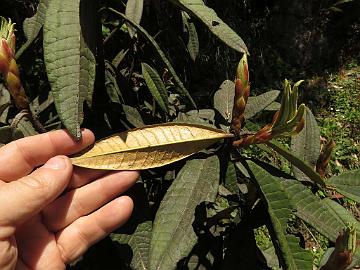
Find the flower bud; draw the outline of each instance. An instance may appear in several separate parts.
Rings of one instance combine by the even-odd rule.
[[[232,114],[232,119],[231,128],[235,133],[240,134],[241,127],[244,121],[244,115],[245,109],[250,92],[249,75],[247,58],[247,54],[244,54],[238,65],[236,73],[235,88],[234,102]]]

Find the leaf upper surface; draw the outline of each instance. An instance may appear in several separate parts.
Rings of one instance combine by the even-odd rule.
[[[272,102],[276,100],[280,93],[280,91],[276,90],[271,90],[267,92],[257,96],[252,96],[248,98],[248,100],[247,104],[245,108],[245,118],[248,119],[254,116],[259,112],[263,110],[269,106]]]
[[[80,126],[83,119],[83,104],[85,100],[89,101],[93,88],[95,76],[95,67],[96,63],[95,58],[86,43],[81,30],[80,19],[80,0],[51,0],[49,4],[46,16],[44,28],[44,55],[48,78],[51,85],[51,90],[57,111],[62,122],[72,135],[78,139],[81,137]]]
[[[298,134],[292,138],[291,143],[291,152],[296,153],[297,157],[298,157],[311,166],[314,167],[319,156],[320,152],[320,130],[318,126],[315,118],[310,109],[306,107],[305,120],[305,124],[303,130]],[[306,180],[309,178],[304,174],[297,168],[293,166],[293,170],[296,178],[299,180]]]
[[[165,270],[176,269],[177,262],[182,258],[187,256],[195,244],[197,239],[192,224],[194,220],[195,209],[198,204],[203,201],[213,201],[217,193],[220,174],[220,166],[218,158],[214,155],[206,159],[196,159],[188,161],[184,167],[183,167],[167,192],[158,210],[154,223],[153,232],[150,249],[150,270]]]
[[[48,7],[49,1],[50,0],[40,0],[39,4],[38,5],[36,14],[32,17],[31,18],[27,18],[24,20],[23,27],[24,33],[27,39],[25,43],[22,46],[17,52],[16,54],[16,58],[19,58],[21,55],[30,45],[35,39],[38,35],[45,22],[46,11]]]
[[[234,99],[235,91],[235,86],[234,82],[229,80],[225,80],[220,86],[218,90],[215,92],[214,97],[214,108],[217,109],[227,122],[231,122],[232,111]]]
[[[281,251],[286,263],[286,269],[312,269],[312,258],[310,253],[299,246],[299,239],[292,235],[287,234],[287,223],[293,210],[286,195],[277,178],[273,176],[253,162],[249,162],[249,166],[262,191],[268,206],[268,210],[273,227],[276,233],[276,237],[279,243]]]
[[[73,164],[78,166],[96,169],[117,170],[140,170],[162,166],[185,158],[209,146],[219,140],[234,136],[220,130],[198,125],[174,123],[154,125],[131,130],[118,134],[109,137],[97,142],[89,151],[80,156],[72,158]]]
[[[349,198],[359,203],[360,203],[360,170],[356,170],[352,171],[349,171],[341,174],[337,176],[334,176],[329,179],[327,179],[327,183],[331,184],[330,185],[335,187],[336,191]]]
[[[225,43],[225,44],[239,52],[248,53],[248,50],[244,42],[238,34],[219,18],[214,10],[206,6],[202,0],[172,0],[170,1],[179,6],[185,10],[185,11],[194,16],[204,23],[212,33]]]

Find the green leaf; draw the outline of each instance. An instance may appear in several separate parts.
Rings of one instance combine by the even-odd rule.
[[[289,200],[290,199],[292,207],[296,209],[295,215],[302,219],[320,233],[332,241],[335,241],[339,233],[345,226],[345,224],[338,214],[331,209],[326,202],[328,200],[322,200],[313,194],[310,190],[300,183],[293,180],[281,181],[281,183]]]
[[[130,49],[123,50],[125,49],[123,49],[119,51],[117,55],[116,55],[112,61],[112,65],[116,68],[118,68],[118,67],[123,60],[127,54],[129,50]]]
[[[138,270],[147,270],[148,266],[149,252],[152,228],[151,213],[147,199],[147,195],[142,183],[137,182],[130,190],[127,195],[131,197],[134,202],[134,209],[130,219],[127,223],[114,233],[110,235],[111,239],[119,243],[120,245],[119,250],[119,256],[128,264],[130,264],[131,269]],[[132,252],[129,254],[125,247],[130,247]]]
[[[164,64],[167,68],[170,74],[171,74],[176,85],[176,89],[180,95],[180,96],[187,97],[194,107],[196,108],[196,105],[194,101],[188,91],[184,86],[182,82],[176,73],[170,62],[167,58],[165,54],[155,40],[145,29],[135,22],[125,16],[124,14],[117,11],[111,8],[108,9],[120,16],[132,25],[145,39],[149,41],[149,44],[153,47]]]
[[[247,104],[245,108],[245,112],[244,114],[246,119],[248,119],[254,116],[258,113],[266,108],[273,102],[274,102],[281,92],[277,90],[271,90],[267,92],[257,96],[249,97],[248,100]]]
[[[276,102],[273,102],[268,106],[263,110],[272,111],[278,111],[280,109],[281,105],[280,103],[275,101]]]
[[[266,143],[266,145],[270,147],[289,161],[313,181],[319,185],[325,187],[326,185],[324,181],[320,176],[319,174],[315,172],[313,168],[309,166],[309,165],[286,149],[276,142],[275,141],[271,141]]]
[[[248,50],[244,42],[238,34],[234,31],[225,23],[219,18],[214,10],[206,6],[202,0],[169,0],[173,3],[183,9],[189,14],[195,17],[205,24],[210,31],[222,41],[227,45],[232,48],[239,52],[246,53],[248,54]]]
[[[168,190],[160,206],[155,218],[150,250],[150,270],[166,270],[175,269],[178,261],[189,254],[196,242],[197,238],[192,226],[194,219],[195,207],[203,201],[214,201],[218,189],[220,173],[220,166],[218,158],[215,155],[206,159],[196,159],[188,161],[182,169]]]
[[[11,99],[9,91],[7,91],[7,89],[0,84],[0,123],[5,124],[6,125],[9,108],[11,104]]]
[[[147,64],[145,63],[141,63],[142,69],[142,74],[149,89],[153,97],[160,107],[165,113],[169,113],[169,107],[168,94],[164,84],[160,76],[156,70],[155,70]]]
[[[25,137],[30,136],[37,135],[38,133],[35,129],[31,122],[25,117],[22,117],[17,124],[17,128]]]
[[[225,80],[220,86],[218,90],[215,92],[214,97],[214,107],[223,117],[227,122],[230,122],[232,117],[232,112],[234,99],[235,91],[235,83],[229,80]]]
[[[90,104],[94,84],[96,63],[95,58],[87,44],[88,42],[85,38],[84,33],[80,24],[80,0],[51,0],[49,4],[46,16],[44,28],[44,55],[48,78],[51,85],[51,92],[54,98],[56,109],[62,122],[72,135],[77,139],[81,139],[80,125],[83,119],[83,104],[86,99]],[[89,18],[97,15],[89,13],[83,14]],[[89,34],[89,28],[86,33]]]
[[[25,36],[27,40],[17,52],[15,58],[18,59],[22,54],[31,44],[36,38],[44,24],[45,20],[46,12],[47,9],[49,4],[49,0],[40,0],[39,4],[38,5],[36,13],[33,17],[29,18],[26,18],[23,23],[23,29]]]
[[[24,136],[20,130],[16,128],[14,128],[10,126],[3,126],[5,127],[0,127],[0,144],[5,144],[9,143],[14,140],[24,137]]]
[[[141,20],[143,12],[143,7],[144,1],[142,0],[128,0],[126,6],[125,14],[126,16],[127,17],[139,25]],[[130,24],[129,27],[129,33],[132,38],[136,32],[136,31]]]
[[[353,171],[349,171],[341,174],[337,176],[334,176],[329,179],[326,180],[326,181],[330,187],[331,186],[335,187],[336,191],[341,194],[359,203],[360,203],[360,170],[355,170]]]
[[[188,34],[188,39],[187,48],[189,52],[190,56],[193,61],[195,61],[198,55],[199,51],[199,43],[198,36],[194,23],[193,23],[191,18],[186,12],[182,11],[182,19],[184,27],[184,29]]]
[[[213,123],[214,121],[215,114],[214,110],[210,109],[203,109],[199,110],[191,110],[185,113],[180,112],[177,117],[173,122],[186,123],[194,124],[198,124],[214,128],[216,128]]]
[[[291,144],[291,152],[297,156],[300,159],[306,163],[311,167],[314,168],[320,153],[320,130],[318,126],[315,118],[310,109],[306,107],[305,118],[304,116],[305,124],[303,130],[298,134],[292,137]],[[300,171],[300,170],[293,166],[294,176],[299,180],[305,181],[309,178]]]
[[[225,188],[229,189],[228,190],[234,194],[237,194],[239,190],[238,186],[237,185],[237,177],[235,163],[230,161],[228,164],[225,177],[224,184]]]
[[[341,5],[341,4],[353,2],[355,0],[341,0],[337,1],[337,2],[332,5],[334,6]]]
[[[357,232],[358,238],[360,235],[360,224],[356,219],[348,210],[338,203],[328,198],[321,200],[333,211],[334,215],[338,215],[336,216],[341,220],[344,225],[341,229],[343,229],[345,228],[347,223],[353,224],[355,227]]]
[[[145,125],[139,112],[136,108],[123,104],[122,107],[125,114],[126,118],[129,123],[135,127],[140,127],[145,126]]]
[[[105,61],[105,87],[111,103],[120,104],[124,103],[124,100],[119,88],[117,81],[115,68],[107,61]]]
[[[278,178],[273,176],[263,169],[254,163],[249,161],[248,164],[263,194],[265,200],[268,206],[268,210],[273,228],[276,234],[276,237],[286,264],[285,269],[312,269],[312,258],[310,253],[299,246],[299,239],[292,235],[287,234],[287,223],[293,210],[290,206],[290,202],[286,195],[284,190],[279,182]]]

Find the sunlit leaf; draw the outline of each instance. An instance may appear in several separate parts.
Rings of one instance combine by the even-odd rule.
[[[346,226],[342,218],[327,205],[326,200],[322,200],[318,197],[313,194],[309,189],[297,181],[291,180],[281,182],[290,201],[292,205],[296,210],[295,215],[303,220],[310,225],[320,233],[332,241],[335,241],[339,232]]]
[[[169,111],[169,105],[167,91],[163,82],[160,76],[157,72],[156,70],[155,70],[147,64],[146,63],[142,63],[141,65],[142,69],[142,73],[146,83],[151,93],[155,100],[159,105],[162,110],[166,113],[170,112]]]
[[[114,170],[139,170],[157,167],[165,165],[185,158],[199,151],[224,138],[232,137],[232,135],[219,130],[198,125],[183,124],[177,123],[169,123],[167,124],[153,125],[127,131],[119,134],[113,135],[98,142],[89,150],[80,156],[72,158],[73,164],[78,166],[97,169]]]
[[[294,236],[287,233],[287,223],[291,216],[293,209],[287,196],[282,188],[278,178],[272,175],[254,163],[249,161],[248,164],[256,180],[259,185],[265,199],[273,228],[276,233],[276,237],[283,257],[286,265],[285,269],[312,269],[312,258],[310,253],[299,246],[299,239]]]
[[[141,19],[143,11],[143,7],[144,1],[142,0],[128,0],[126,6],[125,14],[128,18],[132,20],[138,24],[140,24]],[[136,31],[130,24],[129,27],[129,33],[131,37],[133,37]]]
[[[51,0],[49,4],[46,15],[44,30],[44,55],[48,78],[51,85],[51,92],[54,97],[55,105],[60,118],[63,123],[72,135],[78,139],[81,139],[80,125],[83,119],[83,104],[85,100],[91,103],[91,99],[95,76],[95,58],[88,46],[89,42],[84,38],[88,38],[84,33],[80,24],[80,0]],[[92,16],[87,9],[87,13],[82,15],[89,19]],[[90,31],[86,31],[87,35],[90,35]]]
[[[336,191],[341,194],[359,203],[360,203],[360,170],[355,170],[353,171],[349,171],[341,174],[337,176],[334,176],[329,179],[325,181],[331,186],[335,187]]]
[[[183,24],[185,29],[188,34],[188,39],[187,48],[191,57],[193,61],[195,61],[198,55],[199,51],[199,43],[198,36],[194,23],[193,23],[191,18],[186,12],[182,11],[182,18]]]
[[[291,144],[291,152],[310,166],[314,168],[320,153],[320,130],[318,126],[315,118],[309,108],[306,108],[305,117],[304,116],[305,122],[304,127],[300,133],[292,137]],[[293,170],[296,178],[299,180],[308,180],[308,177],[304,174],[297,168],[293,166]]]
[[[267,142],[266,145],[270,147],[289,161],[300,170],[313,181],[321,186],[325,187],[326,185],[324,181],[320,176],[319,174],[314,171],[314,169],[302,160],[293,154],[275,141],[270,141],[272,142]]]
[[[234,82],[229,80],[226,80],[220,85],[219,89],[215,92],[214,97],[214,107],[224,118],[228,123],[231,120],[233,104],[234,100],[235,90],[235,86]]]
[[[281,92],[277,90],[272,90],[257,96],[253,96],[249,97],[245,108],[245,118],[248,119],[254,116],[266,108],[273,102],[274,102]]]
[[[169,0],[173,3],[183,9],[189,14],[197,18],[206,25],[209,30],[222,41],[227,45],[232,48],[239,52],[248,53],[248,50],[244,42],[238,34],[219,18],[214,10],[206,6],[202,0]]]
[[[220,166],[218,158],[215,155],[206,159],[196,159],[188,161],[184,167],[183,167],[167,192],[160,206],[155,218],[150,250],[150,270],[164,270],[175,269],[178,261],[189,254],[197,240],[192,224],[194,220],[195,208],[201,201],[213,201],[217,193],[220,174]]]

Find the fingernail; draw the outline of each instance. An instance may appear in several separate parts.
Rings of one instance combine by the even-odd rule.
[[[46,168],[59,170],[57,169],[64,169],[66,166],[66,162],[64,158],[62,157],[53,157],[45,163],[43,167]]]

